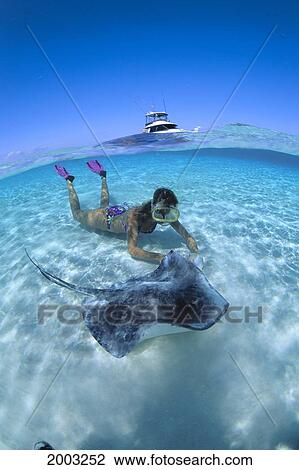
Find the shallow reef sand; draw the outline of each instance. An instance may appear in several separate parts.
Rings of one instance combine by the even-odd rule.
[[[146,341],[123,359],[113,358],[97,344],[82,324],[70,326],[61,324],[53,314],[42,326],[37,323],[37,309],[40,304],[81,303],[82,296],[53,285],[42,278],[25,256],[24,247],[48,270],[71,282],[98,287],[152,271],[153,266],[132,259],[127,252],[123,237],[88,232],[71,218],[65,182],[54,173],[52,166],[44,166],[2,179],[0,185],[1,226],[0,239],[1,262],[0,275],[1,312],[0,322],[0,447],[16,449],[31,448],[36,440],[45,439],[56,448],[109,449],[179,448],[183,449],[220,448],[244,449],[251,448],[299,448],[299,402],[298,377],[299,331],[298,320],[299,158],[261,150],[253,152],[237,150],[201,152],[178,182],[178,178],[193,152],[152,152],[130,155],[115,155],[113,159],[119,175],[105,158],[100,159],[107,168],[111,202],[135,204],[150,198],[155,188],[165,185],[175,190],[180,201],[181,221],[196,238],[205,261],[205,273],[211,282],[233,306],[242,306],[240,323],[222,321],[207,331],[163,336]],[[86,158],[63,163],[76,177],[75,183],[83,208],[95,207],[99,204],[100,180],[85,167]],[[173,230],[163,228],[141,238],[141,247],[166,253],[173,248],[183,255],[189,254],[185,244]],[[262,324],[255,318],[244,322],[245,305],[253,312],[262,307]],[[60,370],[49,391],[49,384]]]

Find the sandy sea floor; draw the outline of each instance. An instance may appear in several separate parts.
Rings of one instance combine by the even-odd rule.
[[[24,247],[47,269],[67,280],[97,287],[152,271],[153,266],[132,259],[127,252],[125,240],[121,237],[87,232],[71,218],[65,184],[48,165],[0,180],[1,229],[0,234],[1,265],[0,270],[0,447],[16,449],[31,448],[36,440],[47,439],[55,448],[110,449],[179,448],[183,449],[212,448],[299,448],[299,391],[298,387],[299,327],[298,319],[299,165],[289,166],[270,158],[244,159],[240,150],[240,158],[227,156],[202,156],[194,161],[179,183],[178,178],[190,156],[172,152],[113,157],[120,177],[105,159],[112,203],[139,203],[150,198],[155,188],[164,185],[174,189],[180,201],[181,221],[196,238],[205,261],[205,273],[214,286],[235,306],[248,307],[254,312],[262,306],[263,320],[260,324],[256,319],[234,323],[223,321],[207,331],[163,336],[145,342],[123,359],[113,358],[96,343],[83,325],[62,325],[54,315],[43,325],[37,324],[37,305],[82,301],[79,295],[50,284],[38,274],[25,256]],[[83,159],[64,164],[76,178],[75,183],[83,208],[95,208],[99,203],[100,179],[88,171]],[[167,253],[171,248],[187,256],[188,250],[174,230],[162,228],[151,235],[142,235],[141,244],[145,249]]]

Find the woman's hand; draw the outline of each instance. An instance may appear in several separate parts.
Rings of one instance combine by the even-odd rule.
[[[204,268],[204,261],[203,257],[202,257],[197,253],[191,253],[189,256],[189,260],[194,263],[196,267],[197,267],[201,270],[205,269]]]
[[[196,241],[195,240],[188,232],[179,221],[175,221],[177,222],[171,223],[171,225],[177,233],[178,233],[184,238],[189,249],[192,253],[197,253],[199,252]]]
[[[164,258],[166,255],[164,255],[160,254],[158,260],[159,263],[161,263],[161,262]]]

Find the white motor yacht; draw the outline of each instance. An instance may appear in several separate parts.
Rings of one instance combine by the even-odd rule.
[[[167,133],[180,132],[184,132],[184,129],[179,129],[175,123],[171,122],[168,118],[168,113],[162,112],[151,111],[151,112],[146,113],[146,122],[144,127],[143,132],[148,133]]]

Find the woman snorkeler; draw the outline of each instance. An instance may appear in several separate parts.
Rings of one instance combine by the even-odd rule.
[[[180,234],[185,240],[190,251],[194,253],[198,254],[198,248],[196,242],[179,221],[178,200],[172,190],[165,188],[159,188],[155,191],[151,200],[133,208],[128,208],[124,206],[120,205],[109,206],[109,194],[106,177],[106,172],[101,164],[96,160],[92,160],[87,163],[89,169],[100,176],[102,181],[100,208],[91,210],[82,210],[80,207],[80,202],[73,184],[74,176],[70,175],[64,167],[55,165],[55,171],[66,180],[69,196],[70,205],[73,217],[77,221],[90,230],[97,231],[99,230],[109,232],[127,234],[128,250],[131,256],[141,260],[155,262],[159,263],[163,259],[164,255],[154,252],[150,252],[142,249],[137,246],[139,233],[152,233],[158,224],[170,224],[176,232]]]

